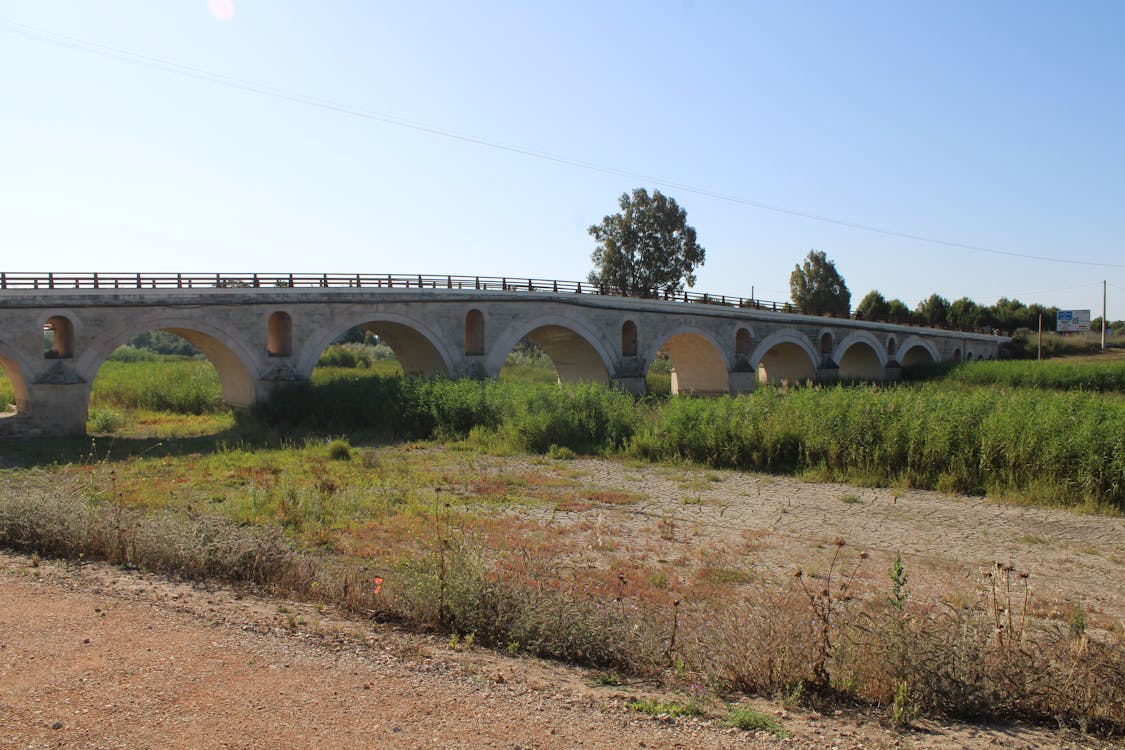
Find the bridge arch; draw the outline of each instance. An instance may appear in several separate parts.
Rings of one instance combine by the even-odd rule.
[[[875,336],[866,331],[852,331],[837,347],[833,357],[834,361],[838,363],[840,377],[848,379],[879,380],[883,378],[888,359],[886,351]]]
[[[441,376],[449,377],[454,374],[454,361],[442,338],[421,321],[395,312],[379,311],[375,312],[358,312],[332,319],[329,323],[320,325],[317,330],[306,342],[297,358],[296,369],[302,377],[309,378],[321,355],[333,340],[351,328],[359,327],[377,334],[393,351],[401,364],[405,374],[429,377]]]
[[[690,394],[709,395],[729,393],[729,370],[723,347],[711,332],[694,326],[679,326],[664,335],[662,341],[647,353],[644,369],[646,373],[660,350],[666,352],[672,362],[671,393],[675,395],[686,393]]]
[[[75,361],[75,370],[84,382],[87,405],[91,386],[100,368],[115,350],[142,333],[158,330],[168,332],[187,340],[209,360],[218,374],[224,401],[232,407],[243,408],[251,406],[256,400],[257,393],[254,363],[255,357],[240,338],[218,327],[188,317],[159,315],[151,317],[138,316],[127,323],[93,339]]]
[[[0,339],[0,368],[11,384],[13,389],[16,409],[16,414],[27,414],[30,410],[30,404],[28,390],[28,370],[18,352],[4,341]],[[4,413],[8,405],[7,403],[0,403],[0,414]]]
[[[915,335],[907,338],[898,349],[901,354],[897,360],[905,367],[937,363],[941,359],[938,350],[931,342]]]
[[[287,311],[276,311],[269,316],[267,334],[267,348],[269,357],[289,357],[292,353],[292,338],[293,324],[292,317]]]
[[[806,336],[794,329],[784,329],[768,336],[756,347],[750,359],[751,364],[757,369],[759,381],[769,384],[777,384],[783,381],[798,382],[815,378],[816,370],[820,357]]]
[[[560,383],[583,382],[593,382],[608,384],[614,358],[603,340],[596,331],[580,321],[557,315],[546,315],[527,321],[514,321],[498,336],[496,346],[490,349],[486,359],[485,370],[490,377],[498,377],[507,356],[523,338],[528,338],[546,353],[554,364]]]

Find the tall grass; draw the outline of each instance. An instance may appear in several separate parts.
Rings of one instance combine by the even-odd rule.
[[[0,369],[0,413],[6,410],[8,406],[15,403],[14,387],[2,369]]]
[[[1055,390],[1083,390],[1100,392],[1125,393],[1125,359],[1097,362],[1062,359],[1037,361],[990,361],[968,362],[953,366],[943,365],[918,368],[911,368],[906,375],[913,380],[938,377],[950,381],[974,385],[1000,385],[1012,387],[1026,387]]]
[[[131,408],[173,412],[196,415],[226,411],[217,374],[212,364],[206,360],[174,356],[152,355],[152,360],[146,353],[134,359],[119,360],[112,358],[102,365],[92,386],[91,409],[103,407]]]
[[[887,485],[894,484],[975,494],[990,493],[1055,505],[1125,512],[1125,401],[1087,393],[975,387],[944,383],[889,387],[763,388],[739,398],[675,399],[650,405],[596,385],[554,386],[497,382],[342,379],[290,390],[261,408],[265,420],[324,431],[366,430],[400,438],[459,438],[485,432],[517,449],[544,452],[554,445],[585,453],[625,451],[654,461],[688,460],[714,466],[774,472],[813,472],[825,478]]]
[[[707,400],[671,400],[642,424],[633,440],[632,450],[644,457],[660,460],[683,458],[716,466],[771,471],[816,471],[833,478],[972,493],[1015,494],[1029,501],[1125,512],[1125,402],[1080,392],[1056,393],[1025,389],[969,388],[946,384],[927,384],[919,386],[806,388],[787,391],[765,387],[748,396]]]

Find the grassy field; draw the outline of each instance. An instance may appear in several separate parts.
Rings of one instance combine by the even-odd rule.
[[[686,460],[708,465],[842,480],[859,484],[937,489],[1108,512],[1125,512],[1125,401],[1125,361],[978,362],[962,365],[929,382],[880,387],[764,388],[739,398],[634,400],[623,394],[592,386],[557,386],[545,361],[514,357],[496,382],[427,381],[403,378],[397,360],[371,357],[359,346],[330,348],[309,387],[297,388],[259,410],[259,417],[292,433],[372,435],[385,439],[466,439],[494,451],[611,453],[664,462]],[[89,426],[91,433],[127,437],[181,437],[234,430],[236,418],[222,402],[216,372],[206,360],[122,351],[103,366],[93,385]]]
[[[920,712],[963,717],[1021,717],[1117,732],[1125,730],[1125,644],[1114,628],[1089,637],[1081,603],[1019,616],[1020,647],[996,635],[995,618],[1019,609],[1020,578],[1010,568],[993,571],[1005,587],[986,601],[967,591],[951,593],[955,607],[908,598],[907,572],[859,576],[866,558],[840,541],[816,567],[786,579],[767,577],[702,546],[657,555],[667,564],[638,564],[599,528],[598,510],[636,505],[642,498],[569,467],[576,453],[610,454],[652,471],[652,465],[732,467],[873,485],[939,488],[1112,513],[1125,512],[1125,398],[1076,388],[1068,375],[1053,386],[975,385],[954,374],[941,381],[884,387],[764,388],[736,399],[638,399],[601,387],[552,385],[541,362],[511,362],[500,382],[417,380],[396,376],[394,360],[325,361],[308,386],[295,388],[262,408],[255,421],[237,423],[221,404],[214,372],[206,362],[125,354],[106,364],[95,383],[90,425],[105,427],[94,440],[24,441],[3,446],[7,460],[30,468],[0,471],[0,544],[41,554],[105,559],[178,575],[241,581],[508,651],[563,659],[619,674],[831,705],[856,701],[886,707],[893,722]],[[680,538],[674,517],[652,521],[653,550]],[[842,500],[858,514],[866,506],[851,494]],[[579,516],[565,527],[554,521],[559,514]],[[500,465],[496,456],[524,456]]]
[[[912,368],[905,375],[912,380],[943,380],[973,385],[996,385],[1014,387],[1027,387],[1054,390],[1081,390],[1125,394],[1125,350],[1097,355],[1089,355],[1037,361],[1021,360],[972,362],[949,366]]]

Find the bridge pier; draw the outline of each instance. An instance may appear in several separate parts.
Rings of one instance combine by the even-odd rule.
[[[29,409],[26,418],[22,415],[11,418],[20,422],[13,422],[13,427],[20,426],[19,435],[60,436],[82,435],[86,434],[90,388],[86,382],[60,384],[46,383],[36,383],[29,387]]]
[[[624,392],[634,395],[644,395],[647,391],[646,377],[642,375],[625,375],[611,378],[611,386]]]
[[[757,381],[757,372],[752,371],[731,371],[729,374],[729,392],[731,396],[753,392],[756,387]]]

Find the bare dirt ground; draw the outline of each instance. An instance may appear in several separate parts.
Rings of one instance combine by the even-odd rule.
[[[790,737],[730,730],[717,720],[652,718],[627,709],[627,699],[661,695],[654,684],[599,685],[591,672],[526,658],[511,658],[481,649],[455,650],[440,639],[345,619],[307,604],[260,598],[245,591],[178,582],[98,564],[71,565],[0,553],[0,748],[206,748],[295,747],[340,748],[566,748],[581,747],[754,748],[1095,748],[1116,744],[1039,727],[983,726],[927,721],[899,734],[878,710],[823,715],[761,701],[750,704],[779,718]],[[1045,611],[1079,600],[1095,626],[1120,627],[1125,616],[1125,521],[923,492],[864,489],[729,472],[636,466],[591,459],[542,465],[520,459],[489,459],[491,468],[565,473],[590,484],[634,493],[638,499],[624,504],[595,504],[579,513],[533,506],[519,511],[586,534],[591,550],[661,561],[707,549],[764,576],[822,564],[836,537],[872,553],[871,579],[886,578],[886,561],[902,551],[916,596],[946,597],[978,588],[980,571],[998,560],[1030,572],[1037,604]]]

